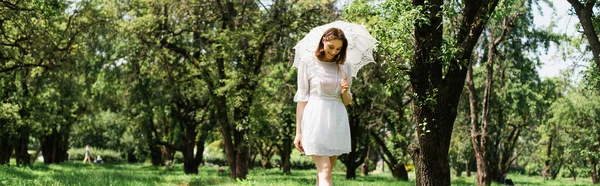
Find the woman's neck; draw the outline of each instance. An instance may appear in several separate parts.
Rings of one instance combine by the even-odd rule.
[[[324,62],[334,62],[333,58],[331,59],[327,59],[324,57],[318,57],[317,55],[317,59]]]

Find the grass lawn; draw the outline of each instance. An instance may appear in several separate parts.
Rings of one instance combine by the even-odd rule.
[[[227,173],[218,173],[216,167],[208,166],[201,166],[198,175],[184,175],[180,165],[170,169],[153,167],[147,164],[97,164],[93,166],[79,162],[69,162],[58,165],[47,165],[38,162],[31,167],[23,167],[9,166],[0,166],[0,185],[104,185],[180,185],[279,185],[283,186],[294,185],[314,185],[315,170],[292,170],[292,175],[283,175],[279,169],[264,170],[260,169],[250,170],[248,179],[243,181],[230,180]],[[409,175],[412,181],[402,182],[394,180],[389,173],[372,174],[368,176],[363,176],[359,173],[356,180],[345,180],[345,172],[337,168],[333,176],[335,185],[379,186],[392,185],[414,185],[414,174]],[[568,178],[563,178],[558,180],[543,182],[540,177],[531,177],[513,174],[508,174],[509,178],[514,180],[519,185],[591,185],[590,178],[580,178],[575,182]],[[452,185],[474,185],[475,176],[467,177],[452,177]]]

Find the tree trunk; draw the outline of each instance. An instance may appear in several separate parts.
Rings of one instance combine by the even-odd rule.
[[[351,148],[351,152],[341,157],[341,159],[346,167],[346,179],[356,179],[356,169],[363,163],[367,153],[366,148],[367,150],[366,138],[369,136],[364,135],[362,131],[367,130],[360,126],[360,121],[359,114],[354,112],[356,110],[349,110],[349,122],[350,128]],[[361,105],[354,105],[357,107]]]
[[[168,146],[163,146],[163,152],[162,157],[163,155],[163,161],[164,165],[168,166],[172,166],[173,165],[175,160],[174,161],[174,156],[176,152],[176,149],[174,149]]]
[[[546,148],[546,158],[549,158],[544,162],[544,166],[542,170],[542,174],[543,180],[547,180],[547,179],[550,174],[551,170],[551,160],[550,162],[552,146],[553,139],[551,136],[550,138]]]
[[[362,166],[361,164],[361,171],[364,176],[368,176],[369,170],[368,165],[369,167],[368,162],[369,161],[365,161],[363,164]]]
[[[439,55],[442,47],[444,25],[442,23],[442,8],[444,4],[444,0],[412,0],[413,7],[422,7],[422,11],[428,19],[415,21],[415,29],[413,33],[415,38],[415,52],[409,74],[413,98],[413,114],[417,127],[417,144],[409,144],[409,152],[415,164],[416,185],[450,185],[450,168],[448,164],[448,151],[453,127],[457,112],[457,107],[464,84],[467,71],[464,64],[471,64],[471,55],[479,37],[490,16],[498,3],[498,0],[469,0],[463,1],[464,7],[461,11],[462,15],[454,41],[458,42],[461,52],[450,59],[441,59]]]
[[[249,161],[248,152],[248,148],[247,144],[243,142],[243,132],[238,130],[234,131],[236,145],[235,145],[238,150],[236,153],[236,170],[235,168],[236,178],[242,179],[245,179],[248,173],[248,165]]]
[[[357,167],[349,168],[347,166],[346,173],[346,179],[355,179],[356,177],[356,169],[358,166]]]
[[[452,166],[454,167],[455,177],[460,177],[462,172],[459,168],[460,167],[456,167]]]
[[[361,171],[364,176],[367,176],[369,172],[369,161],[364,161],[364,162],[361,167]],[[371,149],[370,146],[368,148],[366,158],[367,156],[367,160],[371,159],[369,158]]]
[[[29,125],[24,125],[26,126],[22,126],[17,130],[18,134],[17,144],[16,144],[14,149],[15,153],[15,157],[17,165],[30,165],[30,155],[28,152],[29,136],[31,129]],[[29,98],[30,94],[26,78],[24,78],[21,82],[22,87],[23,91],[23,97]],[[19,110],[19,115],[23,118],[30,118],[31,116],[30,112],[30,108],[25,107]],[[29,70],[24,70],[24,76],[27,76],[29,74]],[[22,105],[26,105],[26,103],[22,103]]]
[[[571,177],[572,175],[573,181],[576,181],[577,173],[576,175],[575,168],[569,168],[568,167]]]
[[[41,151],[41,147],[38,147],[35,153],[31,156],[30,155],[30,159],[29,162],[30,160],[30,165],[34,163],[37,159]]]
[[[60,131],[55,128],[51,129],[50,134],[43,134],[40,140],[40,144],[42,148],[42,154],[44,158],[44,164],[52,164],[64,162],[68,157],[67,153],[68,141],[68,131],[69,131],[68,127],[63,126]]]
[[[271,161],[272,156],[274,155],[275,151],[278,146],[271,144],[268,142],[257,142],[259,141],[255,142],[256,149],[259,153],[261,157],[260,158],[261,167],[264,169],[269,169],[273,168]],[[250,165],[254,164],[256,156],[257,153],[253,153],[255,154],[251,160],[251,161]],[[248,150],[251,151],[252,149]]]
[[[595,27],[592,20],[594,15],[593,11],[596,1],[588,0],[583,4],[578,0],[566,0],[571,4],[575,11],[579,19],[584,31],[584,35],[585,35],[587,39],[593,54],[593,59],[597,66],[598,70],[600,70],[600,41],[596,32]]]
[[[469,65],[467,75],[467,86],[469,94],[470,111],[471,123],[471,142],[473,146],[475,154],[476,160],[477,169],[476,180],[476,184],[480,186],[483,185],[489,185],[491,180],[488,171],[488,164],[487,137],[486,125],[480,126],[478,122],[477,111],[478,113],[477,104],[477,95],[474,84],[473,79],[473,72],[472,65]],[[486,85],[486,93],[488,90],[488,86]],[[483,103],[484,109],[485,110],[486,105]],[[490,72],[488,70],[488,77]]]
[[[8,135],[4,136],[0,136],[0,165],[8,164],[10,162],[10,158],[12,154],[12,147],[8,144],[9,140],[9,139]]]
[[[550,174],[552,180],[556,180],[557,175],[558,177],[558,173],[559,173],[562,166],[562,163],[554,169],[553,168]]]
[[[290,160],[292,148],[292,143],[291,139],[285,138],[287,139],[283,139],[283,143],[281,147],[280,147],[281,167],[283,173],[288,175],[291,174],[291,164]]]
[[[400,164],[396,164],[394,167],[390,167],[393,177],[399,180],[408,180],[408,173],[405,167],[405,164],[399,163]]]
[[[163,160],[162,153],[163,155],[161,148],[156,144],[151,144],[149,145],[150,150],[150,154],[151,162],[153,166],[164,166],[164,161],[161,160]]]
[[[197,135],[196,126],[197,125],[193,124],[193,120],[191,121],[186,121],[185,128],[184,145],[182,155],[183,153],[184,163],[183,161],[184,167],[184,173],[187,174],[198,174],[198,168],[200,163],[196,158],[194,152],[196,145],[197,145],[196,141]]]
[[[405,167],[405,164],[401,163],[399,163],[399,160],[392,153],[387,147],[384,141],[378,134],[371,130],[369,133],[371,135],[375,142],[380,148],[382,152],[382,158],[391,170],[393,177],[399,180],[408,180],[408,174]],[[382,166],[382,170],[384,170],[383,167],[385,166]]]
[[[217,103],[217,118],[219,122],[221,134],[223,138],[227,160],[230,170],[230,178],[234,179],[238,178],[237,172],[236,153],[234,145],[232,138],[231,131],[229,124],[227,120],[226,103],[224,96],[215,96],[218,97]]]
[[[260,162],[261,160],[261,165],[263,169],[269,169],[273,168],[273,166],[271,162],[270,163],[271,155],[266,156],[262,156],[261,154]]]
[[[197,141],[196,147],[196,151],[195,158],[198,164],[203,164],[203,153],[205,149],[205,145],[206,139],[208,135],[208,131],[213,129],[215,125],[215,123],[212,123],[206,128],[203,127],[201,131],[202,133]]]
[[[134,152],[136,151],[132,149],[131,149],[125,152],[126,154],[126,161],[129,163],[134,163],[138,162],[138,160]],[[155,165],[153,166],[157,166],[159,165]],[[152,154],[151,155],[152,157]]]
[[[23,165],[30,165],[30,156],[32,156],[28,153],[29,135],[28,128],[22,126],[19,132],[19,138],[18,142],[20,142],[14,147],[15,152],[15,156],[16,162],[18,166]]]
[[[356,161],[360,159],[359,155],[360,156],[358,152],[355,152],[353,151],[344,156],[343,161],[346,167],[346,179],[355,179],[356,177],[356,170],[362,163]]]
[[[361,160],[365,161],[363,156],[362,158],[360,153],[356,152],[353,151],[348,154],[344,156],[343,161],[346,167],[346,179],[355,179],[356,177],[356,169],[362,164]]]
[[[477,96],[473,79],[473,71],[472,67],[474,64],[470,63],[468,68],[467,77],[467,86],[469,94],[471,125],[471,141],[473,145],[476,157],[477,165],[477,185],[489,185],[492,179],[497,177],[497,162],[494,156],[490,157],[489,146],[490,146],[489,139],[490,111],[494,80],[494,66],[497,50],[497,46],[503,41],[506,34],[511,27],[518,14],[514,14],[503,18],[503,24],[501,28],[501,32],[499,36],[494,36],[494,26],[490,26],[488,30],[489,41],[487,54],[486,67],[486,82],[483,97],[481,111],[481,125],[479,125],[477,115]]]
[[[241,131],[231,127],[233,124],[228,121],[227,101],[226,97],[222,95],[213,95],[213,99],[216,100],[217,114],[217,119],[220,126],[221,135],[222,135],[225,146],[225,150],[230,170],[230,177],[233,179],[245,179],[248,172],[248,158],[246,145],[243,139],[246,131]],[[220,57],[216,59],[219,77],[225,78],[225,72],[224,59]],[[248,115],[238,112],[233,114],[244,117]],[[225,87],[224,82],[220,81],[219,87]],[[226,29],[224,24],[222,29]],[[240,118],[234,116],[234,118]]]
[[[472,161],[468,160],[465,166],[466,177],[470,177],[471,175],[470,166],[470,162]]]
[[[597,166],[597,161],[594,157],[590,157],[591,169],[591,176],[592,182],[593,184],[597,184],[599,182],[598,177],[596,166]]]

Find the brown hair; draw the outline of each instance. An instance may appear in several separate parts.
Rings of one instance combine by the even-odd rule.
[[[341,29],[337,28],[331,28],[327,30],[326,30],[319,41],[319,44],[317,49],[315,52],[315,56],[320,60],[324,58],[325,56],[324,46],[323,41],[329,41],[334,39],[338,39],[342,40],[343,44],[341,51],[335,56],[334,57],[336,63],[339,64],[344,64],[344,63],[346,59],[346,51],[348,46],[348,42],[343,31]]]

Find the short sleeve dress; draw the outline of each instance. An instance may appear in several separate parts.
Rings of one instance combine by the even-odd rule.
[[[350,73],[350,65],[341,65],[338,71],[338,65],[334,62],[323,62],[313,57],[304,60],[297,65],[298,71],[298,88],[294,98],[294,102],[307,102],[303,115],[301,123],[302,137],[302,145],[306,155],[333,156],[349,153],[351,150],[350,131],[347,111],[341,99],[341,85],[340,70],[343,77],[349,77],[346,79],[351,88],[352,80]],[[348,93],[352,94],[349,87]]]

